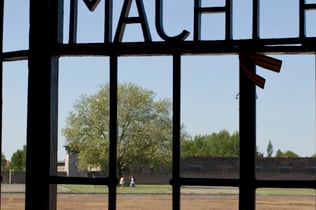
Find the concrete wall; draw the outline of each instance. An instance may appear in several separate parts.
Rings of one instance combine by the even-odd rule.
[[[258,158],[256,166],[256,175],[258,179],[273,180],[316,180],[316,158]],[[180,168],[182,177],[206,178],[239,178],[239,158],[208,158],[194,157],[191,158],[182,159]],[[128,184],[130,174],[134,176],[136,180],[136,184],[168,184],[172,176],[170,171],[151,172],[145,169],[142,171],[134,172],[127,170],[122,173],[125,178],[125,183]],[[16,171],[6,171],[2,172],[3,179],[2,183],[25,183],[25,173]],[[71,171],[71,176],[92,177],[106,177],[108,173],[102,172],[78,172],[74,165],[68,172],[59,172],[59,175],[64,176],[69,175],[69,171]],[[72,160],[73,164],[75,164],[76,160]]]

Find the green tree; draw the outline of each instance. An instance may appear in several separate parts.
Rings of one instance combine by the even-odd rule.
[[[258,147],[256,147],[256,157],[263,158],[264,156],[264,154],[263,153],[259,151]]]
[[[204,135],[196,135],[192,140],[188,140],[188,138],[182,138],[187,140],[181,141],[181,153],[182,157],[239,157],[239,133],[235,131],[232,135],[225,129],[215,133]],[[256,148],[256,157],[263,157],[264,155],[262,152],[258,151],[258,148]]]
[[[117,103],[117,164],[119,171],[119,176],[126,167],[136,165],[147,165],[154,170],[162,166],[170,166],[172,140],[171,103],[169,99],[163,99],[155,101],[155,93],[151,90],[144,89],[132,83],[118,84]],[[62,132],[66,139],[66,144],[70,152],[78,152],[79,163],[78,167],[84,171],[89,167],[98,167],[105,171],[108,169],[109,155],[109,85],[107,84],[100,87],[100,89],[95,95],[87,96],[83,96],[74,104],[74,111],[70,112],[66,122],[66,125]]]
[[[26,167],[26,146],[24,145],[22,150],[18,149],[15,153],[13,153],[11,160],[10,169],[16,170],[19,171],[25,171]]]
[[[279,148],[276,153],[275,157],[280,158],[298,158],[299,156],[299,155],[292,151],[286,150],[288,151],[282,152]]]
[[[7,170],[8,169],[6,164],[7,162],[7,160],[4,154],[2,152],[1,157],[1,170]]]
[[[272,141],[269,141],[267,147],[267,157],[270,157],[268,158],[272,157],[273,151],[273,146],[271,142]]]
[[[196,156],[197,157],[235,157],[239,156],[239,133],[237,132],[231,135],[227,130],[222,130],[217,133],[213,133],[210,135],[199,135],[195,136],[193,140],[183,140],[181,147],[181,153],[182,157]]]
[[[279,148],[276,152],[275,157],[282,157],[283,155],[283,153]]]
[[[186,157],[208,156],[209,156],[208,142],[209,140],[208,135],[203,135],[205,136],[200,135],[196,135],[192,140],[187,140],[181,141],[181,156]]]

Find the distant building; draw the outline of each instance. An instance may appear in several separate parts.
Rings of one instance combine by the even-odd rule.
[[[80,171],[78,167],[78,153],[73,152],[69,152],[69,150],[67,146],[65,146],[66,151],[66,155],[65,159],[64,168],[67,176],[84,177],[88,176],[87,175],[87,171]]]

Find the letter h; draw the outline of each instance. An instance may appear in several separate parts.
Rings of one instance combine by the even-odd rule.
[[[306,27],[305,22],[306,24],[305,15],[306,14],[305,11],[308,10],[316,10],[316,4],[314,3],[305,3],[306,0],[300,0],[299,3],[299,36],[301,39],[306,37]]]
[[[194,41],[200,41],[201,37],[201,15],[204,13],[225,13],[225,39],[227,40],[231,40],[232,38],[232,1],[230,0],[226,0],[225,6],[213,7],[202,7],[202,0],[195,0],[194,3],[194,33],[193,37]]]

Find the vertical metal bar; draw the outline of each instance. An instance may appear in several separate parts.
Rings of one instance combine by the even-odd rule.
[[[51,58],[51,62],[50,89],[51,87],[50,94],[50,129],[50,152],[49,154],[50,158],[49,175],[52,176],[56,176],[57,174],[57,164],[58,156],[57,158],[58,151],[57,147],[58,143],[58,92],[58,77],[59,73],[58,64],[58,58],[54,57],[55,58]],[[54,184],[46,183],[49,184],[49,209],[54,210],[58,207],[56,205],[57,199],[57,186],[58,185]]]
[[[50,184],[50,175],[57,173],[57,139],[58,93],[58,57],[51,57],[56,44],[62,40],[62,24],[63,0],[56,1],[48,0],[38,1],[30,0],[30,22],[29,55],[28,68],[29,66],[27,117],[27,145],[26,178],[26,189],[25,210],[37,209],[52,210],[56,209],[56,198],[57,188],[56,184]],[[41,175],[36,177],[35,173],[41,165]],[[41,129],[37,129],[41,123]]]
[[[70,2],[70,6],[69,29],[69,44],[72,44],[77,43],[77,20],[78,14],[77,16],[78,10],[78,0],[71,0]]]
[[[201,4],[201,0],[194,0],[194,26],[193,37],[193,41],[199,41],[200,39],[201,33],[200,35],[201,31],[200,29],[201,21],[201,17],[199,13],[200,11]]]
[[[231,40],[232,38],[232,15],[233,17],[232,10],[233,12],[232,8],[232,4],[231,0],[226,0],[226,4],[225,8],[226,6],[225,14],[226,18],[225,29],[226,27],[225,31],[227,32],[225,32],[226,40]]]
[[[57,176],[58,146],[58,113],[59,75],[59,58],[55,56],[50,58],[50,120],[50,148],[49,159],[50,163],[49,170],[50,170],[49,175],[52,176]],[[49,17],[50,25],[48,33],[50,34],[48,41],[49,46],[49,52],[54,50],[56,45],[63,42],[63,28],[64,0],[56,0],[54,1],[50,1],[50,9],[51,13]],[[49,210],[57,210],[57,185],[49,183]],[[56,53],[52,53],[49,55],[53,55]]]
[[[244,73],[240,65],[240,79],[239,83],[240,87],[239,93],[240,113],[239,119],[240,145],[240,179],[239,210],[255,210],[255,172],[256,138],[256,86]],[[253,63],[245,61],[244,66],[247,66],[248,70],[255,74],[255,66]]]
[[[6,160],[2,160],[2,126],[3,119],[2,121],[3,113],[3,60],[1,60],[0,69],[0,147],[1,157],[0,159],[1,163]],[[3,54],[3,34],[4,16],[4,0],[1,0],[0,7],[0,24],[1,22],[0,31],[0,46],[1,54]],[[0,167],[0,182],[2,183],[3,178],[2,175],[2,167]],[[0,186],[0,210],[1,208],[1,196],[2,198],[1,184]]]
[[[316,50],[314,53],[314,104],[315,102],[314,107],[314,122],[316,125]],[[314,129],[314,143],[316,143],[316,129]],[[315,191],[316,194],[316,174],[314,177],[315,183],[314,187]],[[316,155],[316,145],[315,144],[314,151]],[[316,195],[315,197],[315,206],[316,204]]]
[[[117,178],[117,122],[117,99],[118,77],[118,57],[116,56],[110,56],[110,132],[109,159],[109,191],[108,204],[109,210],[115,210],[116,208],[116,188],[118,179]]]
[[[299,38],[301,38],[301,39],[305,38],[305,8],[304,10],[305,6],[305,0],[300,0],[299,3]]]
[[[252,38],[255,40],[259,39],[260,27],[259,21],[260,19],[260,6],[258,1],[260,0],[253,0],[253,21],[252,26],[253,24],[252,34]]]
[[[180,110],[181,102],[181,55],[179,54],[174,54],[173,57],[173,156],[172,179],[173,181],[172,192],[173,210],[179,210],[180,208],[180,183],[179,185],[180,177],[180,136],[181,122],[180,118],[181,114]]]
[[[105,6],[104,25],[104,42],[107,43],[111,43],[112,41],[112,30],[113,8],[113,0],[105,0]]]
[[[49,189],[48,181],[50,170],[50,140],[50,95],[50,82],[51,64],[49,44],[47,40],[50,25],[49,16],[50,0],[44,0],[39,2],[35,0],[30,0],[30,31],[29,60],[28,64],[29,68],[28,89],[27,126],[27,146],[26,169],[26,183],[25,210],[39,209],[49,209]],[[39,164],[41,167],[41,176],[35,176],[34,173],[38,168]],[[41,123],[41,129],[38,129],[38,123]]]

